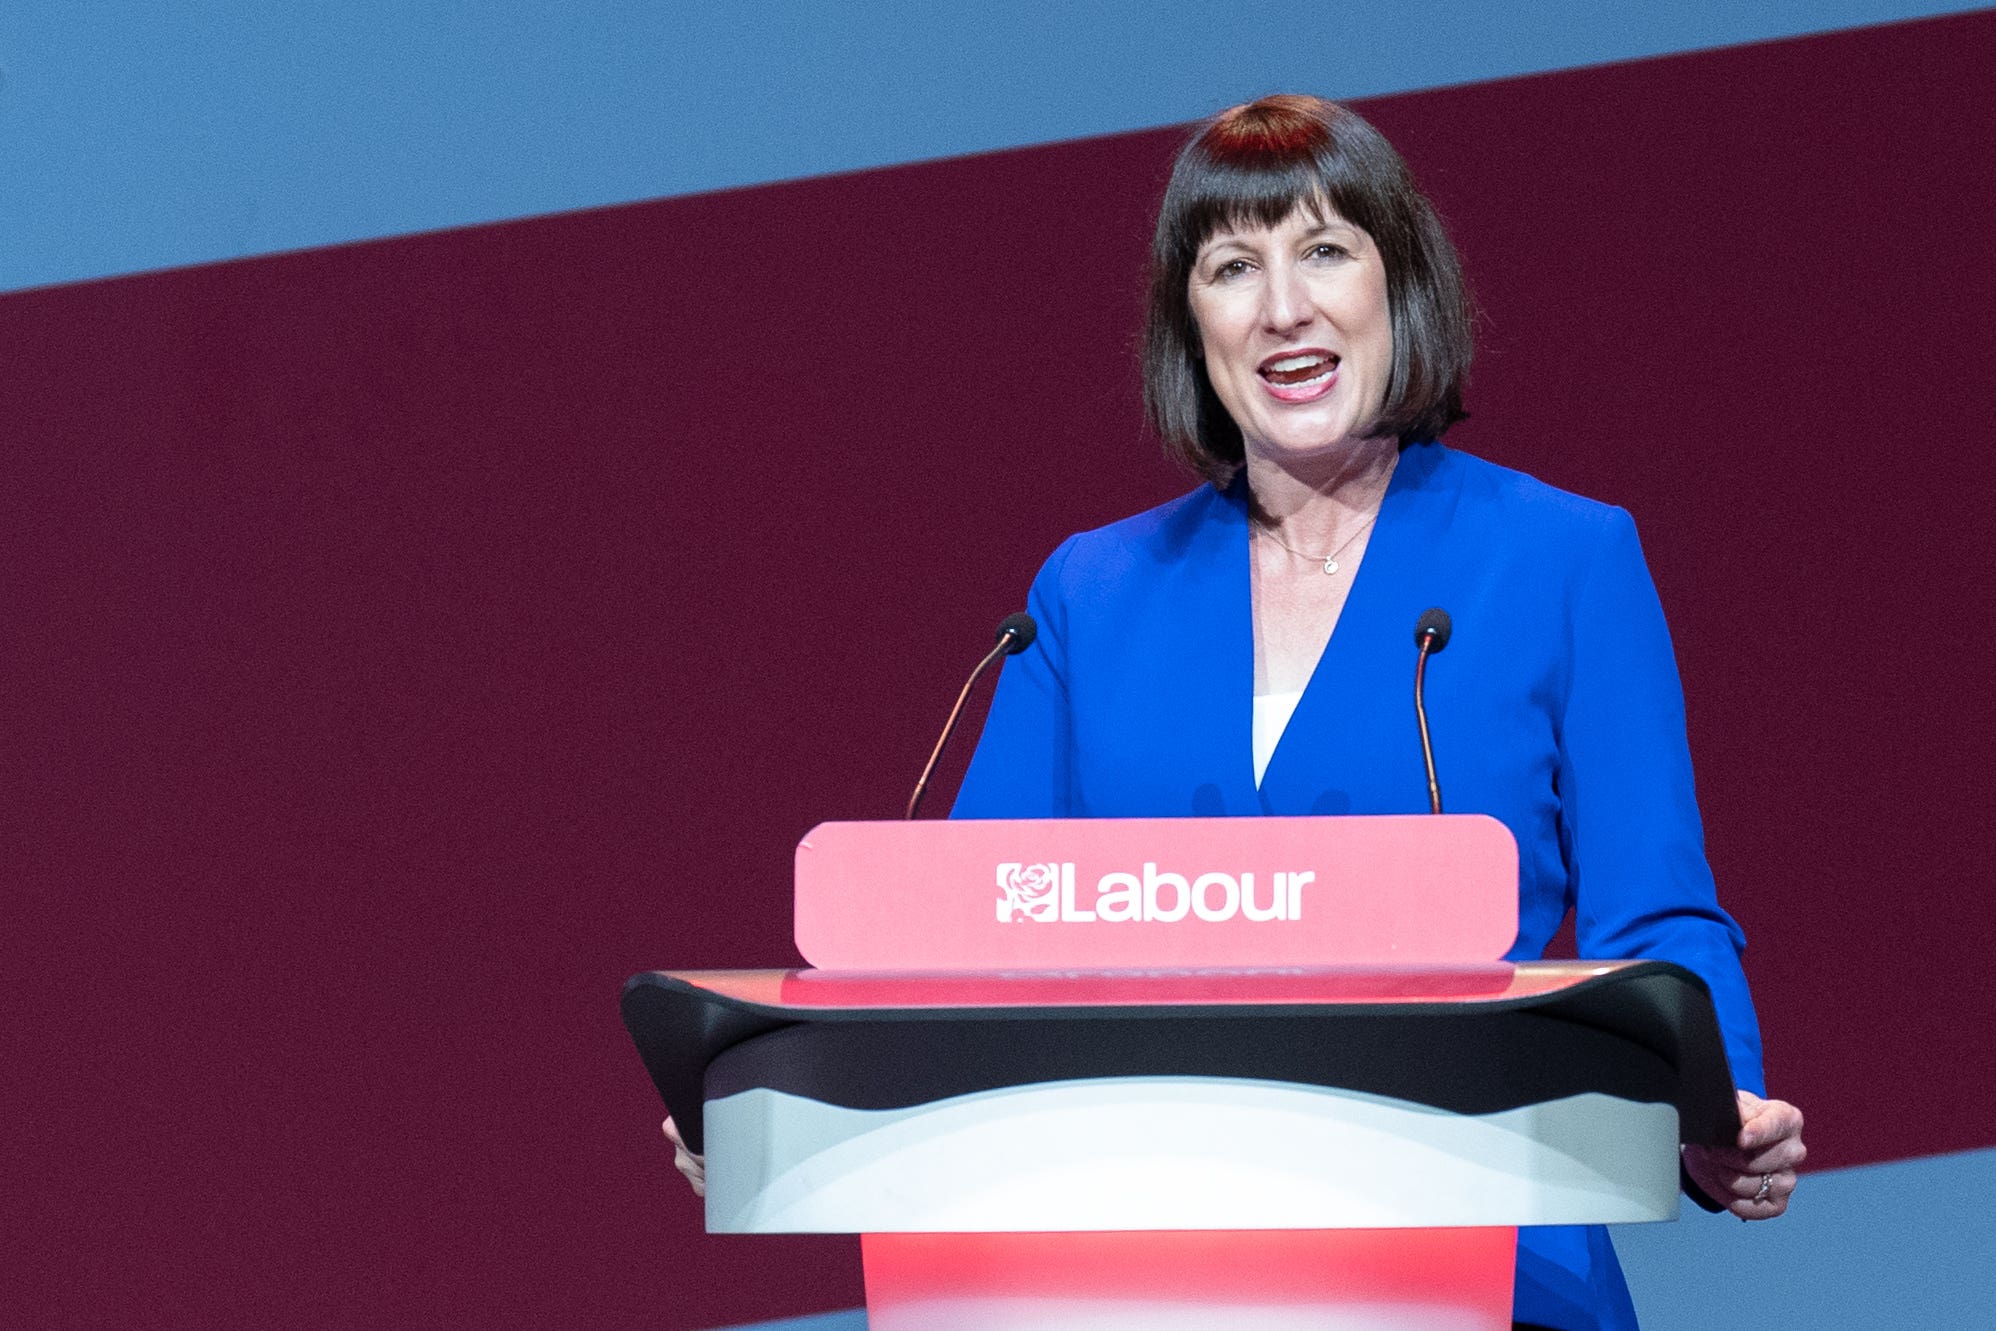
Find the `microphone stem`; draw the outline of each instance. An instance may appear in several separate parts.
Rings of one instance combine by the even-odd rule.
[[[1424,701],[1424,673],[1434,634],[1423,634],[1418,657],[1414,687],[1414,700],[1432,814],[1441,814],[1442,806]]]
[[[912,794],[907,808],[906,819],[914,820],[931,777],[941,755],[951,736],[970,693],[985,671],[997,660],[1011,651],[1013,642],[1018,635],[1016,630],[1008,628],[999,637],[997,643],[972,672],[964,685]]]

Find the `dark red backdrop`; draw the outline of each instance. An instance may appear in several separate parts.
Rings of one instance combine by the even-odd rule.
[[[1146,220],[1177,134],[1158,132],[0,298],[1,751],[9,928],[5,1040],[11,1300],[40,1324],[192,1326],[451,1324],[693,1327],[856,1304],[861,1292],[849,1241],[706,1239],[656,1137],[657,1105],[614,1014],[618,982],[640,968],[785,961],[789,847],[815,820],[892,814],[960,677],[1058,538],[1185,489],[1137,432],[1132,341]],[[1775,1087],[1809,1107],[1814,1160],[1830,1166],[1996,1143],[1984,1114],[1996,996],[1987,978],[1991,707],[1978,692],[1994,644],[1977,577],[1989,564],[1993,173],[1985,91],[1996,84],[1996,15],[1984,14],[1369,103],[1453,223],[1487,315],[1464,447],[1634,510],[1676,631],[1717,873],[1749,932]]]

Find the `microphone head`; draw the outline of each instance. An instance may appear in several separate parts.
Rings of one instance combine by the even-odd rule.
[[[1036,638],[1037,625],[1030,615],[1020,612],[1008,616],[998,625],[996,639],[1002,642],[1008,639],[1007,654],[1018,654],[1031,645]]]
[[[1445,610],[1438,608],[1430,608],[1421,615],[1415,627],[1414,638],[1417,647],[1424,647],[1432,654],[1441,652],[1448,644],[1452,631],[1451,618]]]

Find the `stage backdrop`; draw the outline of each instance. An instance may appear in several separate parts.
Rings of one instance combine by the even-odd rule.
[[[557,1325],[686,1328],[853,1305],[862,1297],[850,1240],[706,1238],[657,1135],[658,1104],[615,1017],[618,984],[636,969],[787,962],[789,850],[815,821],[895,814],[961,677],[1059,538],[1187,489],[1139,430],[1133,347],[1148,216],[1179,134],[1157,132],[1,297],[0,729],[7,898],[6,1185],[25,1227],[9,1244],[9,1297],[44,1325]],[[1987,971],[1991,707],[1977,688],[1995,644],[1975,575],[1990,564],[1991,179],[1986,90],[1996,82],[1996,15],[1986,14],[1380,100],[1364,108],[1407,154],[1460,240],[1484,313],[1469,421],[1450,442],[1634,511],[1676,634],[1715,870],[1747,933],[1775,1089],[1810,1108],[1813,1163],[1839,1165],[1996,1144],[1985,1102],[1996,999]]]

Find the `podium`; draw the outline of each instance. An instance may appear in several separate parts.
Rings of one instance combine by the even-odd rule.
[[[1702,981],[1668,962],[1500,962],[1515,933],[1515,850],[1492,820],[1450,817],[1019,823],[831,824],[799,846],[798,937],[812,970],[646,972],[626,983],[622,1013],[650,1075],[693,1150],[707,1154],[710,1232],[860,1232],[873,1331],[1050,1327],[1509,1327],[1516,1226],[1665,1220],[1677,1215],[1679,1142],[1728,1143],[1740,1126],[1718,1025]]]

